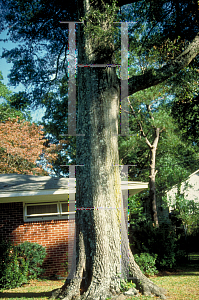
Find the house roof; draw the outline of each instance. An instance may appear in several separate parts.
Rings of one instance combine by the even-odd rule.
[[[0,202],[20,202],[25,200],[24,196],[25,197],[36,196],[50,196],[57,195],[74,194],[76,191],[76,178],[64,178],[45,176],[24,175],[20,174],[0,174]],[[129,195],[133,195],[143,190],[148,188],[148,183],[144,182],[122,181],[121,184],[121,190],[125,191],[129,190]]]
[[[181,183],[180,190],[180,192],[182,195],[183,193],[186,200],[194,200],[195,202],[199,202],[199,169],[193,173],[185,180]],[[176,186],[175,184],[167,193],[167,199],[170,200],[172,205],[174,204],[175,200],[175,196],[178,192],[177,184]],[[172,209],[170,206],[170,210]]]
[[[190,175],[189,175],[188,179],[189,178],[195,175],[199,176],[199,169]]]
[[[180,184],[185,184],[187,182],[193,177],[199,176],[199,169],[197,170],[188,176],[187,179],[186,179]],[[173,185],[171,189],[167,191],[167,193],[171,191],[172,190],[177,188],[177,184],[176,184],[174,185]]]

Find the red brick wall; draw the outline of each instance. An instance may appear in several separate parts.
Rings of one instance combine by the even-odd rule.
[[[0,203],[0,235],[4,240],[9,239],[16,244],[21,243],[25,241],[34,242],[46,247],[47,256],[44,262],[43,267],[46,269],[45,276],[51,276],[56,275],[61,276],[65,276],[65,268],[60,264],[66,262],[66,252],[68,252],[68,242],[71,250],[73,246],[74,232],[74,226],[75,224],[73,220],[68,221],[68,220],[41,221],[27,222],[23,222],[23,203]]]

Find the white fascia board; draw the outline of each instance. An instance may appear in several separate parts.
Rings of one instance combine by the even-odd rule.
[[[5,198],[12,197],[12,198],[17,197],[37,196],[52,195],[70,194],[74,194],[76,191],[76,189],[74,188],[70,189],[66,189],[52,190],[46,190],[28,191],[24,191],[12,192],[8,192],[0,193],[0,201],[1,203],[1,198]]]
[[[133,196],[133,195],[137,194],[146,189],[148,189],[148,183],[144,182],[140,182],[126,181],[121,181],[121,189],[123,192],[124,194],[124,191],[128,191],[129,192],[129,196]]]
[[[0,203],[5,203],[5,199],[7,203],[8,198],[12,198],[14,202],[23,201],[22,199],[23,197],[36,196],[42,196],[59,195],[74,194],[76,193],[76,189],[73,185],[73,187],[68,186],[70,187],[66,189],[56,189],[42,190],[24,191],[6,192],[0,193]],[[129,189],[129,195],[133,195],[143,190],[148,188],[148,183],[142,182],[122,181],[121,184],[121,190],[124,191],[128,191]],[[19,199],[18,197],[20,197],[20,201]]]
[[[126,181],[121,181],[121,189],[123,190],[127,190],[136,189],[134,190],[141,189],[147,189],[148,187],[148,183],[144,182],[140,182]]]
[[[64,201],[68,202],[68,199],[70,202],[74,202],[75,200],[75,194],[70,194],[70,197],[69,194],[59,194],[55,195],[51,194],[51,195],[39,195],[26,196],[10,197],[0,198],[0,203],[4,203],[19,202],[32,203],[51,202]]]

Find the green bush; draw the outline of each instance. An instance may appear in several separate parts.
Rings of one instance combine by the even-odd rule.
[[[177,247],[177,239],[176,234],[172,226],[165,224],[160,224],[159,228],[155,228],[149,223],[142,224],[142,225],[136,228],[137,229],[133,232],[134,246],[139,253],[146,252],[150,254],[157,254],[156,265],[158,270],[170,268],[174,267],[176,265]]]
[[[46,256],[46,252],[45,247],[36,243],[32,243],[27,241],[23,243],[16,246],[17,247],[18,255],[18,259],[20,262],[21,263],[24,261],[29,263],[28,278],[28,279],[32,279],[36,278],[42,274],[45,270],[40,267],[43,263],[44,260]]]
[[[26,242],[20,245],[15,246],[9,241],[0,241],[0,289],[7,289],[14,288],[20,286],[25,283],[32,278],[36,278],[44,271],[38,266],[42,264],[46,254],[45,248],[35,243]]]
[[[153,275],[158,273],[158,271],[155,265],[156,260],[157,256],[157,254],[151,255],[148,253],[141,253],[140,255],[136,254],[134,256],[135,261],[139,266],[142,272],[146,275]]]
[[[12,288],[17,287],[27,282],[28,268],[28,262],[22,261],[20,265],[18,258],[17,248],[10,242],[1,241],[0,244],[0,288],[8,289]]]

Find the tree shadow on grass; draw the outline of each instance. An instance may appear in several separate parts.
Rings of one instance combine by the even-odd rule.
[[[167,271],[163,272],[159,272],[155,277],[163,277],[170,276],[168,277],[173,276],[178,276],[176,277],[183,276],[197,276],[198,278],[199,274],[198,273],[194,273],[188,272],[187,273],[183,271],[176,272],[172,272]]]
[[[0,296],[1,300],[3,298],[13,298],[17,299],[22,298],[27,299],[31,298],[35,298],[42,299],[42,297],[50,297],[52,295],[52,291],[48,292],[42,292],[38,293],[34,292],[17,293],[17,292],[10,293],[6,292],[4,293],[0,292]]]
[[[199,262],[190,262],[187,264],[182,264],[177,266],[176,268],[167,270],[160,271],[157,275],[158,277],[165,276],[198,276],[199,274]]]

